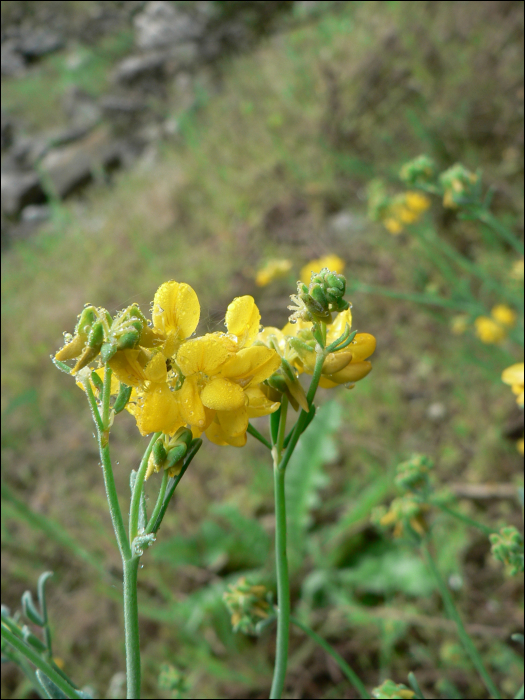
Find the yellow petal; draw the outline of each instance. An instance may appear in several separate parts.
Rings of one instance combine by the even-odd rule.
[[[190,336],[195,330],[198,324],[200,315],[200,307],[196,293],[188,284],[169,281],[159,287],[155,295],[152,312],[152,318],[155,329],[159,330],[166,335],[170,332],[177,332],[181,340]]]
[[[517,363],[511,366],[510,366],[503,371],[501,377],[503,382],[509,385],[524,384],[525,378],[524,363]]]
[[[325,374],[331,374],[340,371],[352,361],[353,356],[348,347],[344,350],[339,352],[328,354],[324,361],[322,372]]]
[[[300,319],[294,324],[289,322],[283,327],[282,332],[284,336],[296,336],[299,330],[311,330],[314,325],[310,322],[306,322]]]
[[[506,305],[500,304],[492,308],[491,313],[492,317],[498,322],[506,326],[512,327],[516,324],[517,315],[515,311]]]
[[[239,447],[243,447],[246,443],[247,438],[246,433],[238,436],[231,437],[226,434],[217,421],[213,421],[206,430],[206,435],[210,441],[218,445],[229,445]]]
[[[242,297],[238,297],[231,302],[226,312],[225,323],[229,333],[237,337],[241,348],[252,344],[258,334],[260,325],[260,314],[253,297],[247,295]]]
[[[274,342],[278,348],[280,353],[283,354],[285,350],[286,346],[286,341],[284,335],[282,331],[274,327],[264,327],[257,337],[257,340],[265,344],[265,345],[270,346],[270,341]]]
[[[248,401],[247,411],[249,418],[264,416],[274,412],[280,407],[280,403],[271,400],[266,397],[259,385],[257,386],[249,387],[244,390],[245,397]]]
[[[213,379],[202,389],[200,397],[203,405],[213,410],[230,411],[241,408],[245,404],[244,393],[240,386],[223,377],[217,377]]]
[[[159,352],[160,353],[155,354],[144,369],[144,374],[149,381],[156,383],[165,383],[167,379],[167,374],[166,359],[163,354]]]
[[[248,428],[249,416],[246,408],[244,405],[240,408],[233,411],[217,411],[216,418],[224,433],[229,437],[235,437],[244,434]]]
[[[352,353],[352,362],[359,362],[368,358],[374,353],[376,346],[376,340],[373,335],[366,333],[359,333],[355,336],[354,340],[346,349]]]
[[[154,432],[161,431],[167,434],[175,432],[179,428],[185,425],[186,421],[182,418],[179,404],[175,397],[166,384],[152,384],[146,391],[140,392],[134,413],[138,427],[142,435],[146,435]]]
[[[141,356],[141,350],[124,350],[118,352],[110,359],[108,363],[118,380],[130,386],[141,386],[146,379],[144,369],[137,359]]]
[[[180,408],[183,419],[192,426],[196,426],[200,430],[204,430],[207,422],[204,407],[200,398],[198,385],[195,376],[186,378],[182,387],[178,392],[179,396]]]
[[[346,311],[338,313],[331,325],[327,327],[327,344],[333,342],[343,334],[347,324],[351,329],[352,325],[352,318],[351,309],[344,310]]]
[[[239,380],[244,380],[243,385],[250,383],[258,383],[267,378],[277,370],[281,363],[281,359],[277,352],[265,346],[257,346],[241,349],[237,354],[232,357],[221,367],[220,372],[222,376]]]
[[[326,375],[328,379],[339,384],[358,381],[366,376],[372,370],[372,364],[366,360],[361,362],[352,362],[342,370],[334,374]]]
[[[207,335],[183,343],[179,349],[177,355],[177,362],[183,374],[187,377],[199,372],[203,372],[209,374],[213,372],[230,357],[235,349],[234,343],[231,339],[224,335],[218,334],[205,334]]]

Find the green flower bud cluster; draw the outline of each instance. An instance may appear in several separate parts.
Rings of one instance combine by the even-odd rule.
[[[227,589],[223,595],[223,599],[231,615],[231,620],[234,631],[240,631],[246,634],[256,635],[258,632],[257,626],[263,621],[268,619],[271,608],[271,595],[264,585],[254,585],[249,583],[244,576],[234,584],[229,585]]]
[[[160,673],[158,679],[158,685],[161,690],[171,693],[171,697],[178,698],[183,698],[189,693],[190,688],[183,673],[171,664],[162,664]]]
[[[411,186],[430,184],[434,181],[436,173],[436,167],[433,159],[428,156],[423,154],[404,164],[400,171],[400,179],[408,185]]]
[[[380,687],[375,688],[372,692],[373,697],[382,700],[391,700],[398,699],[405,700],[415,697],[415,693],[406,686],[402,684],[397,684],[390,680],[385,680]]]
[[[294,312],[289,319],[293,323],[300,319],[307,322],[316,322],[320,321],[331,322],[333,312],[340,312],[349,308],[350,304],[343,299],[346,291],[346,278],[342,275],[332,272],[328,268],[324,268],[318,273],[313,273],[309,287],[301,281],[297,285],[297,294],[292,296],[292,301],[297,305],[287,307]]]
[[[410,491],[426,497],[430,490],[430,486],[429,474],[434,465],[432,460],[425,455],[415,454],[408,460],[398,465],[396,469],[397,474],[395,478],[395,483],[398,488],[403,491]]]
[[[74,336],[66,336],[67,344],[54,356],[59,362],[76,358],[77,362],[70,373],[75,374],[99,356],[102,364],[106,364],[118,351],[134,349],[140,346],[147,347],[154,347],[162,342],[148,325],[146,319],[137,305],[131,305],[112,318],[108,311],[102,307],[96,308],[88,304],[80,315],[76,326]]]
[[[171,437],[164,435],[157,439],[153,446],[148,462],[148,466],[145,477],[146,481],[153,472],[158,472],[161,468],[167,471],[170,478],[180,473],[183,465],[183,460],[193,439],[192,432],[188,428],[182,427]]]
[[[504,564],[509,575],[515,575],[524,571],[524,541],[520,532],[513,526],[508,526],[500,529],[499,533],[494,533],[489,536],[493,556],[499,561]]]
[[[466,168],[462,164],[457,163],[439,175],[439,182],[443,189],[444,194],[444,198],[443,202],[445,207],[456,208],[460,205],[468,203],[475,203],[480,201],[481,193],[481,179],[478,173],[473,173]]]

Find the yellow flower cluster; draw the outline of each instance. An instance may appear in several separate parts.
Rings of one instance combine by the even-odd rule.
[[[217,332],[190,339],[199,322],[200,307],[196,292],[187,284],[170,281],[161,285],[155,295],[152,307],[152,324],[136,324],[140,310],[132,306],[118,317],[134,320],[131,332],[126,320],[126,333],[119,336],[108,356],[107,363],[118,381],[133,388],[130,400],[126,407],[135,417],[140,432],[144,435],[159,431],[172,436],[182,427],[189,425],[195,438],[203,433],[215,444],[241,446],[245,444],[249,418],[269,414],[278,409],[280,403],[268,399],[259,385],[279,368],[282,360],[274,349],[253,344],[259,332],[260,312],[251,296],[238,297],[229,305],[226,315],[226,333]],[[77,335],[57,353],[56,359],[61,361],[87,354],[84,348],[94,331],[84,333],[88,341],[80,339],[77,325]],[[93,326],[104,322],[105,310],[95,310],[99,319]],[[116,320],[105,333],[105,337],[111,334]],[[106,342],[100,350],[102,361],[105,350]],[[72,372],[79,370],[79,361]]]
[[[491,317],[481,316],[475,319],[474,323],[477,335],[483,343],[490,344],[496,344],[502,342],[506,337],[509,329],[515,325],[517,313],[505,304],[495,305],[491,311]]]
[[[391,234],[397,235],[402,232],[406,225],[413,224],[419,220],[423,212],[429,208],[430,204],[429,198],[417,191],[408,191],[393,198],[385,210],[382,217],[383,224]]]
[[[517,396],[516,401],[522,408],[524,405],[524,362],[520,363],[517,363],[505,369],[502,374],[502,381],[511,386],[511,390]]]
[[[375,352],[376,340],[373,335],[366,333],[357,333],[352,341],[347,347],[328,354],[324,361],[319,386],[326,388],[331,388],[345,384],[351,389],[355,383],[368,375],[372,368],[372,363],[367,359]],[[316,361],[315,340],[312,334],[313,324],[300,320],[293,324],[289,322],[282,330],[272,327],[265,327],[258,337],[259,341],[274,349],[300,373],[313,374]],[[348,309],[337,314],[332,323],[327,326],[326,341],[327,346],[342,336],[346,327],[351,328],[352,322],[352,312]],[[300,397],[295,396],[296,400],[301,403]],[[293,396],[294,390],[292,385],[291,390]]]
[[[292,261],[285,259],[271,259],[263,267],[258,270],[255,279],[256,285],[261,287],[266,286],[274,280],[284,276],[288,272],[292,269]]]

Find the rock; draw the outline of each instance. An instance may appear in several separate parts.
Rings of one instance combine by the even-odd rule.
[[[120,143],[110,138],[107,128],[101,128],[75,144],[52,149],[45,156],[40,163],[40,167],[58,197],[63,198],[77,190],[92,180],[95,173],[113,170],[121,165],[122,160],[121,147]]]
[[[113,82],[120,83],[126,85],[130,85],[140,80],[147,79],[163,80],[165,76],[165,65],[168,59],[167,54],[156,52],[138,56],[132,56],[125,59],[119,64],[113,73]]]
[[[21,219],[23,222],[34,223],[41,223],[49,219],[51,212],[50,206],[46,204],[32,204],[23,208],[21,215]]]
[[[65,45],[65,41],[63,37],[57,33],[47,28],[42,27],[31,31],[27,31],[23,33],[18,47],[20,52],[27,60],[32,61],[61,48]]]
[[[18,42],[14,39],[10,39],[1,43],[1,74],[4,76],[13,76],[18,74],[24,70],[25,66],[25,61],[18,49]]]
[[[145,50],[164,48],[171,48],[182,43],[202,38],[206,29],[206,22],[201,18],[184,10],[179,8],[173,3],[156,0],[147,3],[143,11],[134,18],[134,23],[136,31],[136,42],[138,47]]]
[[[18,215],[23,208],[30,204],[36,204],[44,202],[46,198],[37,174],[33,172],[24,173],[7,171],[2,173],[1,178],[1,204],[2,210],[7,216],[12,217]]]
[[[100,101],[100,106],[103,112],[109,117],[122,114],[129,115],[135,115],[145,110],[146,106],[143,100],[139,100],[135,98],[131,97],[110,94],[103,97]]]
[[[62,100],[62,107],[69,121],[80,128],[92,128],[100,121],[102,114],[101,110],[96,101],[89,93],[75,85],[67,90]]]

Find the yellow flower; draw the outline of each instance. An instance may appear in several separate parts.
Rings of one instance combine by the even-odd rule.
[[[467,315],[461,314],[463,315],[458,315],[452,318],[451,323],[451,332],[456,335],[462,335],[467,329],[469,320]]]
[[[510,277],[515,280],[519,281],[523,281],[524,277],[524,259],[521,259],[514,262],[510,273]]]
[[[178,283],[174,281],[168,281],[159,287],[154,298],[152,312],[153,328],[164,335],[166,342],[163,352],[166,357],[172,357],[181,343],[192,335],[198,325],[200,314],[200,307],[197,296],[192,287],[184,283]]]
[[[506,331],[503,327],[490,317],[482,316],[476,318],[474,322],[477,335],[483,343],[490,344],[496,344],[501,342],[506,336]]]
[[[331,271],[340,274],[342,273],[345,267],[345,262],[338,256],[334,254],[329,254],[318,259],[312,260],[301,269],[300,276],[301,281],[306,284],[310,284],[312,273],[319,273],[323,268],[327,268]]]
[[[515,325],[516,320],[517,316],[516,312],[509,307],[503,304],[492,307],[491,314],[494,319],[499,323],[505,326],[512,327]]]
[[[524,363],[517,363],[511,366],[510,366],[504,370],[501,377],[503,382],[511,386],[512,392],[517,396],[516,400],[519,406],[524,406]]]
[[[273,349],[260,345],[252,345],[259,330],[260,315],[252,296],[236,298],[230,305],[226,314],[226,323],[228,334],[213,333],[183,343],[178,351],[176,361],[185,379],[179,393],[182,417],[197,431],[204,432],[213,443],[240,446],[245,444],[249,418],[258,415],[266,415],[278,409],[279,404],[268,400],[257,387],[280,366],[280,357]]]
[[[383,220],[383,223],[386,228],[392,235],[396,235],[400,234],[403,230],[403,226],[396,218],[392,217],[388,217]]]
[[[266,286],[271,282],[285,275],[292,267],[292,261],[285,259],[271,259],[261,268],[257,272],[255,280],[257,286]]]
[[[407,191],[391,199],[382,212],[382,220],[384,225],[391,234],[396,235],[400,234],[406,225],[417,222],[420,218],[422,213],[431,206],[429,198],[417,191]]]
[[[367,333],[358,333],[350,345],[342,350],[329,354],[325,360],[319,385],[324,388],[332,388],[341,384],[352,384],[364,378],[372,370],[372,363],[366,360],[374,353],[376,345],[375,337]],[[344,332],[347,325],[351,329],[352,317],[350,308],[336,315],[332,324],[327,326],[327,346],[338,339]],[[317,355],[313,349],[312,352],[304,351],[299,355],[296,351],[294,364],[299,370],[313,375]],[[283,329],[283,335],[288,336],[296,336],[312,328],[312,324],[302,321],[295,324],[288,323]]]

